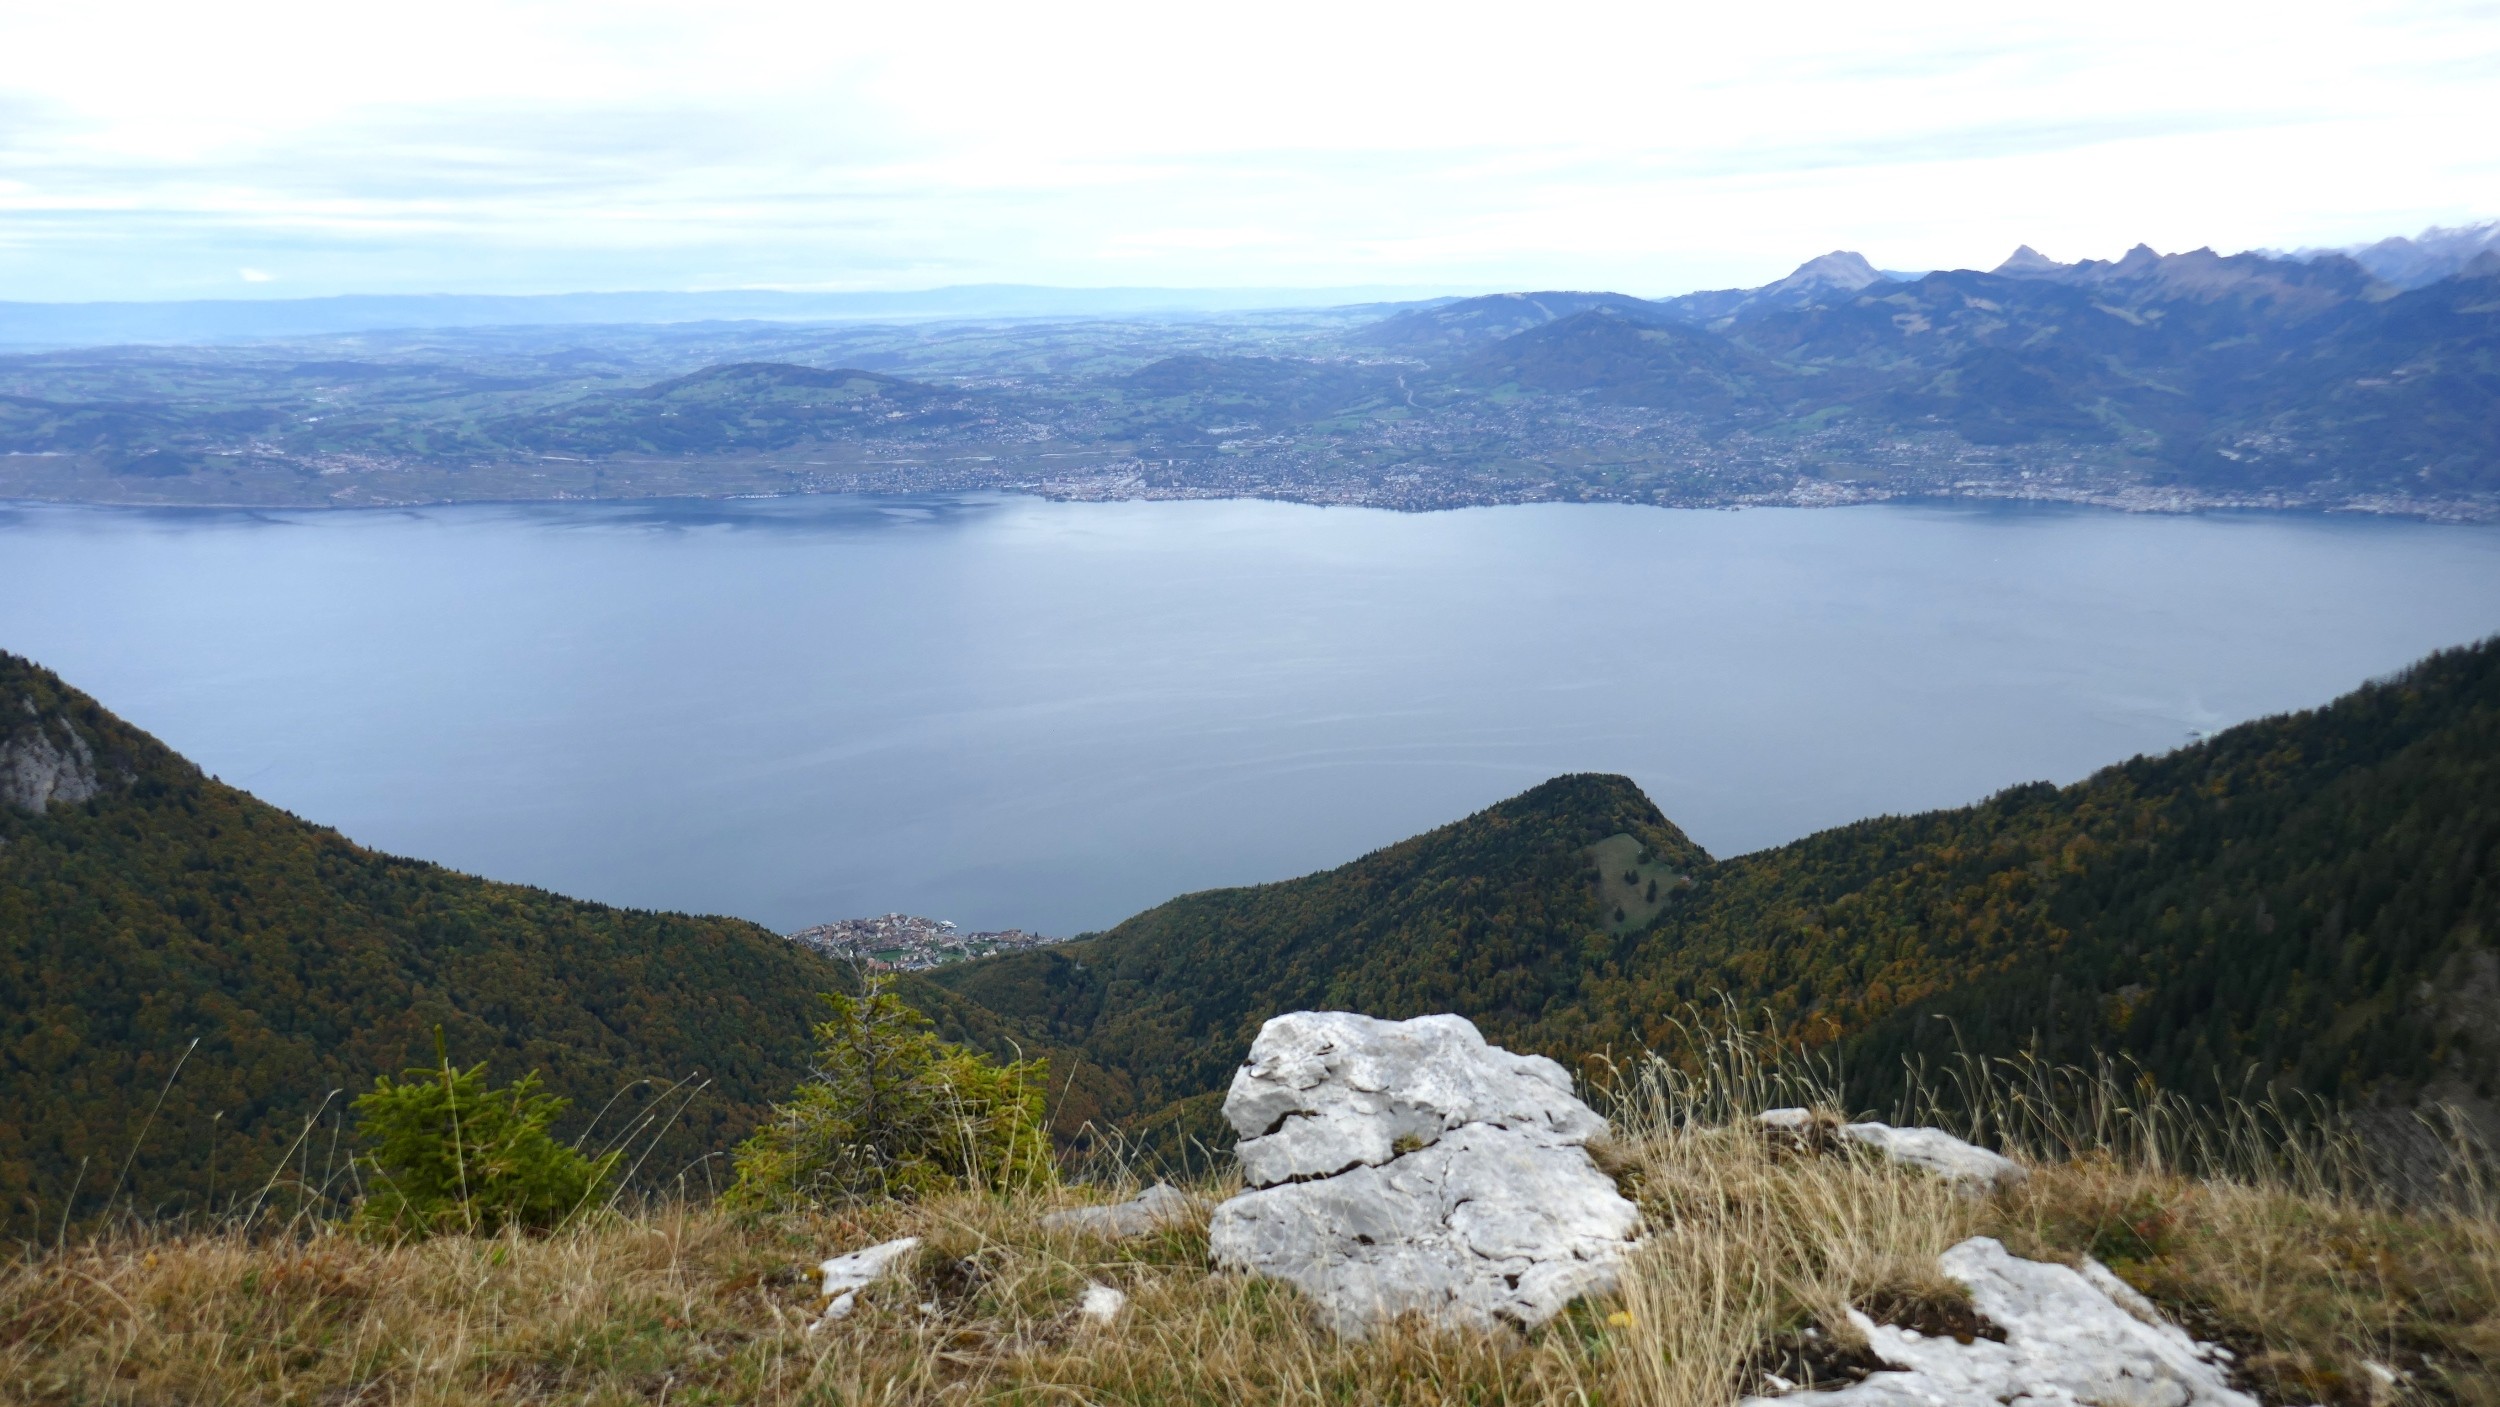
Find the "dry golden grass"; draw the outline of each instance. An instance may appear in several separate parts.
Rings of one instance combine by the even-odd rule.
[[[686,1204],[609,1217],[551,1237],[459,1238],[388,1248],[327,1232],[278,1244],[127,1234],[21,1264],[0,1287],[0,1398],[29,1401],[159,1403],[808,1402],[1523,1402],[1569,1401],[1600,1361],[1599,1337],[1582,1322],[1534,1341],[1402,1331],[1353,1345],[1316,1329],[1291,1291],[1245,1278],[1207,1275],[1202,1225],[1118,1245],[1041,1232],[1037,1217],[1048,1201],[970,1195],[833,1216],[746,1221]],[[912,1275],[873,1286],[850,1318],[807,1331],[820,1307],[812,1265],[827,1254],[910,1233],[927,1239]],[[1089,1280],[1126,1289],[1132,1305],[1115,1327],[1093,1327],[1073,1312]]]
[[[2219,1179],[2199,1180],[2130,1170],[2112,1161],[2090,1159],[2041,1166],[2027,1185],[1994,1210],[1992,1230],[2018,1255],[2095,1255],[2197,1332],[2234,1348],[2250,1385],[2271,1401],[2366,1403],[2404,1398],[2500,1407],[2500,1220],[2473,1206],[2400,1209]],[[2394,1391],[2373,1384],[2369,1362],[2407,1375]]]
[[[135,1227],[55,1250],[31,1250],[0,1276],[0,1402],[156,1404],[790,1403],[1621,1404],[1728,1407],[1812,1324],[1845,1341],[1844,1305],[1950,1309],[1959,1293],[1935,1271],[1936,1253],[1971,1234],[1997,1234],[2019,1253],[2061,1258],[2094,1253],[2204,1334],[2232,1344],[2269,1401],[2500,1403],[2500,1226],[2486,1202],[2407,1210],[2291,1179],[2191,1177],[2158,1156],[2067,1145],[2014,1194],[1982,1201],[1860,1152],[1807,1152],[1766,1141],[1744,1115],[1784,1091],[1739,1080],[1701,1086],[1653,1067],[1616,1103],[1617,1133],[1602,1159],[1644,1206],[1652,1231],[1615,1300],[1582,1305],[1531,1335],[1434,1334],[1409,1324],[1356,1343],[1321,1331],[1289,1287],[1208,1271],[1203,1223],[1118,1245],[1040,1229],[1042,1210],[1114,1193],[1107,1187],[1022,1196],[968,1194],[812,1216],[742,1219],[687,1201],[613,1212],[556,1235],[379,1246],[312,1224],[256,1237]],[[871,1288],[854,1315],[811,1334],[819,1259],[904,1234],[926,1238],[912,1273]],[[1074,1313],[1087,1282],[1119,1286],[1132,1302],[1118,1323],[1098,1328]],[[2392,1389],[2373,1383],[2364,1359],[2410,1374]]]

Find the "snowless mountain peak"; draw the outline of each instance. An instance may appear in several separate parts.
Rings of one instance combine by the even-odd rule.
[[[2151,271],[2161,264],[2163,256],[2147,244],[2140,243],[2127,251],[2125,255],[2112,266],[2111,272],[2122,275],[2134,275]]]
[[[1806,261],[1787,277],[1760,291],[1764,293],[1822,287],[1852,292],[1887,280],[1858,252],[1839,250]]]
[[[2404,289],[2423,287],[2442,278],[2469,270],[2478,258],[2500,247],[2500,220],[2455,227],[2433,227],[2412,238],[2399,236],[2340,250],[2303,250],[2291,257],[2315,259],[2336,253],[2348,255],[2377,277]]]
[[[1991,272],[1998,275],[2011,277],[2052,274],[2062,271],[2068,266],[2046,256],[2027,244],[2022,244]]]

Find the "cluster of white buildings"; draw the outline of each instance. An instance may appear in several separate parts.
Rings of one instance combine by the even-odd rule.
[[[952,922],[890,912],[882,916],[841,920],[809,927],[787,935],[792,941],[838,959],[859,963],[877,970],[918,970],[979,956],[1046,945],[1060,940],[1018,929],[962,934]]]

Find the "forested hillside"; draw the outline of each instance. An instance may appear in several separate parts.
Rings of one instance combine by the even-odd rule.
[[[1668,889],[1708,859],[1627,782],[1609,776],[1559,778],[1463,822],[1376,852],[1338,870],[1283,883],[1186,895],[1137,916],[1096,939],[939,970],[932,979],[1099,1072],[1072,1071],[1082,1103],[1062,1113],[1061,1126],[1093,1116],[1119,1118],[1222,1089],[1263,1020],[1279,1012],[1307,1008],[1351,1009],[1398,1016],[1456,1010],[1506,1032],[1529,1028],[1576,994],[1592,958],[1612,948],[1586,849],[1613,836],[1630,835]]]
[[[1844,1057],[1863,1099],[1881,1100],[1905,1057],[2041,1048],[2060,1059],[2126,1053],[2171,1085],[2210,1098],[2255,1080],[2352,1101],[2450,1098],[2492,1117],[2500,1048],[2500,641],[2443,654],[2314,712],[2258,721],[2170,755],[2126,762],[2071,787],[2019,786],[1971,808],[1865,821],[1752,855],[1714,862],[1622,777],[1573,775],[1323,875],[1180,897],[1089,939],[905,978],[904,992],[950,1039],[1051,1057],[1055,1122],[1208,1131],[1208,1115],[1260,1021],[1281,1010],[1332,1006],[1394,1017],[1457,1010],[1502,1043],[1577,1060],[1659,1044],[1685,1005],[1730,998]],[[849,974],[744,921],[617,910],[374,853],[219,783],[34,665],[0,654],[0,1189],[14,1219],[97,1209],[137,1149],[124,1194],[145,1208],[177,1209],[264,1176],[318,1109],[331,1117],[298,1155],[317,1174],[343,1101],[380,1074],[430,1060],[437,1026],[460,1061],[488,1060],[502,1079],[535,1068],[576,1103],[568,1136],[621,1089],[603,1131],[650,1110],[656,1082],[698,1073],[710,1085],[675,1118],[645,1174],[665,1177],[726,1146],[802,1075],[817,991],[847,987]]]
[[[2500,992],[2500,642],[2443,654],[2317,711],[2254,722],[2173,754],[2127,762],[2070,787],[2020,786],[1971,808],[1862,822],[1759,853],[1714,863],[1687,842],[1625,778],[1563,777],[1476,816],[1327,873],[1282,884],[1185,896],[1083,942],[957,968],[937,980],[1104,1070],[1102,1116],[1188,1120],[1222,1084],[1262,1015],[1307,1004],[1346,1007],[1392,1018],[1455,1009],[1502,1042],[1571,1059],[1659,1044],[1684,1005],[1729,997],[1840,1053],[1870,1100],[1885,1093],[1906,1054],[2007,1053],[2036,1043],[2060,1059],[2123,1052],[2175,1087],[2213,1097],[2248,1077],[2346,1100],[2449,1098],[2487,1107],[2500,1066],[2493,1030]],[[1646,926],[1612,923],[1612,896],[1638,889],[1594,843],[1622,833],[1638,841],[1642,863],[1681,875]]]
[[[842,970],[745,921],[619,910],[376,853],[221,784],[30,662],[0,653],[0,1199],[13,1232],[38,1208],[50,1225],[78,1184],[82,1212],[100,1206],[134,1146],[139,1150],[123,1194],[145,1209],[195,1206],[211,1185],[249,1195],[332,1090],[341,1091],[304,1156],[318,1176],[342,1105],[384,1073],[431,1061],[437,1026],[458,1062],[489,1061],[499,1082],[537,1068],[553,1091],[576,1100],[566,1136],[634,1080],[708,1079],[644,1169],[669,1173],[732,1140],[803,1074],[816,994],[845,980]],[[622,1097],[600,1126],[604,1134],[653,1106],[649,1087]],[[194,1037],[199,1040],[146,1134],[149,1111]]]

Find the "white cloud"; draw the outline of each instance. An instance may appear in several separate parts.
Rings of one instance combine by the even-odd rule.
[[[887,286],[990,280],[1107,284],[1556,283],[1654,292],[1758,280],[1837,245],[1904,269],[1990,262],[2021,241],[2070,257],[2157,247],[2326,245],[2500,213],[2500,4],[2176,5],[2133,0],[2030,14],[1996,0],[1891,10],[1854,4],[1272,4],[856,5],[746,0],[701,4],[456,1],[359,6],[256,0],[222,6],[108,2],[0,8],[0,298],[143,296],[232,286],[236,267],[285,266],[287,291],[786,285]]]
[[[264,284],[274,281],[274,275],[263,270],[243,266],[236,271],[242,281],[249,284]]]

